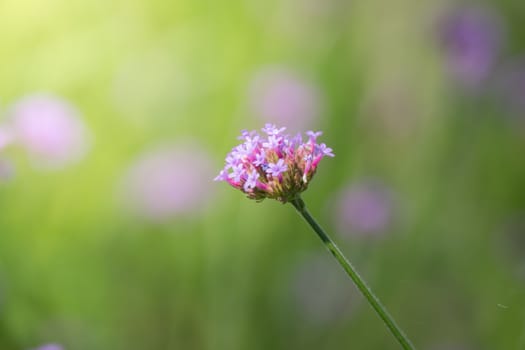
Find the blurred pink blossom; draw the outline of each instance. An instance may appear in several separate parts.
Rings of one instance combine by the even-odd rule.
[[[124,194],[126,201],[131,210],[144,217],[153,221],[164,221],[180,215],[186,215],[198,212],[203,209],[210,196],[213,170],[211,159],[201,147],[195,144],[189,144],[182,146],[166,145],[152,150],[139,157],[129,170],[124,181]]]
[[[275,67],[270,67],[259,71],[255,76],[252,82],[250,90],[250,102],[254,113],[263,121],[287,126],[289,130],[297,131],[311,128],[319,114],[321,105],[319,90],[314,85],[292,71],[283,68]]]
[[[394,203],[393,196],[390,190],[382,184],[376,181],[370,180],[366,180],[361,182],[351,184],[338,195],[336,212],[336,223],[340,234],[352,234],[372,236],[376,236],[382,234],[391,224],[393,220],[394,210]]]
[[[89,147],[88,136],[88,131],[76,108],[66,101],[58,97],[45,94],[34,94],[23,98],[13,105],[9,113],[11,120],[14,136],[19,144],[24,147],[34,161],[39,165],[47,167],[60,167],[77,160],[83,156]]]
[[[452,10],[443,19],[440,32],[442,41],[445,51],[447,67],[452,77],[466,88],[474,89],[479,88],[492,71],[501,51],[504,37],[503,23],[498,13],[491,9],[484,7],[464,7]]]

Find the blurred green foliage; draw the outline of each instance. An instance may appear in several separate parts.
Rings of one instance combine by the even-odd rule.
[[[246,102],[251,76],[261,67],[275,64],[293,67],[318,85],[324,100],[324,112],[315,125],[324,131],[323,140],[335,150],[336,158],[324,161],[305,198],[310,208],[334,235],[419,349],[429,349],[440,344],[458,344],[465,349],[525,349],[525,293],[523,225],[510,236],[509,222],[525,220],[525,128],[487,98],[461,92],[446,76],[439,45],[434,40],[434,21],[442,6],[439,2],[393,1],[239,1],[63,1],[5,0],[0,3],[0,100],[3,112],[20,97],[36,91],[51,91],[76,104],[95,136],[92,150],[82,162],[57,172],[37,172],[18,151],[5,151],[16,164],[16,178],[0,186],[0,349],[27,349],[55,341],[68,349],[366,349],[397,349],[397,344],[370,308],[359,299],[349,282],[344,285],[354,306],[342,305],[342,316],[316,323],[303,313],[293,286],[295,268],[308,256],[328,254],[290,206],[268,201],[258,205],[220,182],[209,196],[204,214],[179,217],[164,223],[153,223],[121,213],[116,190],[126,168],[141,151],[162,140],[199,139],[216,161],[217,172],[240,129],[261,127],[263,122],[253,117]],[[351,181],[366,177],[380,178],[400,196],[400,219],[382,239],[346,238],[335,232],[331,202],[338,190]],[[494,4],[507,22],[509,56],[524,49],[522,22],[525,16],[512,1]],[[312,279],[312,286],[323,299],[323,285]]]

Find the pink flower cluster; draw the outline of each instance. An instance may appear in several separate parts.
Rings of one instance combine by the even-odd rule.
[[[272,124],[266,124],[262,131],[266,134],[266,138],[254,131],[243,131],[239,139],[244,140],[243,143],[233,148],[231,152],[227,155],[225,167],[215,179],[215,181],[226,181],[232,186],[247,194],[248,198],[260,201],[266,198],[271,198],[285,203],[294,199],[297,195],[305,190],[314,174],[321,159],[326,156],[334,157],[332,150],[323,143],[317,144],[317,137],[323,133],[310,131],[306,133],[308,139],[303,143],[303,137],[299,134],[294,137],[284,134],[285,128],[279,128]]]

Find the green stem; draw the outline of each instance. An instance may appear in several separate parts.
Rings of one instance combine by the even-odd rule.
[[[401,345],[403,349],[414,350],[415,348],[407,337],[370,288],[337,246],[310,214],[306,208],[305,204],[301,197],[298,197],[291,201],[293,205],[301,215],[308,223],[317,234],[328,249],[334,256],[368,301],[385,324]]]

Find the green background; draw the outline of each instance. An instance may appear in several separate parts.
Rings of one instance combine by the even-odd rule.
[[[291,206],[272,201],[256,203],[222,183],[215,183],[200,215],[180,216],[163,223],[153,223],[121,213],[115,190],[126,168],[139,153],[162,140],[198,139],[209,152],[218,171],[242,128],[260,128],[264,123],[253,116],[247,105],[247,90],[254,73],[270,64],[290,67],[312,80],[322,93],[324,110],[315,125],[325,132],[321,139],[334,149],[336,158],[324,160],[304,198],[311,211],[337,240],[418,348],[461,349],[525,349],[525,290],[523,228],[525,208],[525,127],[487,97],[460,92],[445,73],[442,50],[435,38],[435,18],[446,5],[437,1],[275,1],[119,1],[1,0],[0,7],[0,100],[2,112],[20,97],[36,91],[52,92],[68,99],[80,109],[95,138],[89,155],[76,165],[51,173],[35,171],[21,151],[6,151],[16,164],[16,178],[0,186],[0,349],[26,349],[54,341],[69,349],[253,349],[398,349],[398,345]],[[401,197],[400,218],[380,240],[355,237],[340,239],[330,210],[335,193],[350,182],[368,177],[379,178]],[[349,299],[337,317],[319,320],[305,314],[294,291],[294,270],[309,257],[326,260]],[[511,57],[523,50],[523,4],[511,0],[492,4],[505,18],[508,39],[504,55]],[[313,279],[309,288],[330,306],[332,285]],[[507,228],[521,221],[518,231]]]

